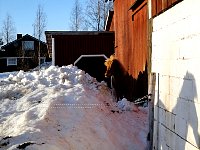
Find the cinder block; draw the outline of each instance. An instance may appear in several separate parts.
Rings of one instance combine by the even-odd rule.
[[[158,113],[158,107],[154,105],[154,120],[157,121],[158,121],[159,114]]]
[[[158,139],[157,134],[158,136],[158,121],[156,120],[154,120],[154,124],[153,137],[153,147],[155,147],[155,150],[159,149],[157,147],[157,143],[160,142],[156,139]],[[154,117],[155,117],[155,116],[154,115]]]
[[[167,129],[162,125],[160,125],[159,130],[159,148],[157,149],[164,149],[162,150],[168,149],[167,142],[167,138],[169,138],[165,135],[167,135]]]
[[[200,104],[196,104],[193,102],[189,102],[190,110],[188,115],[187,126],[187,141],[188,141],[197,147],[200,147],[200,126],[199,121],[200,123],[198,116],[199,115],[198,112],[200,111],[198,111],[200,107],[197,106]]]
[[[177,104],[177,101],[178,97],[171,94],[172,95],[169,95],[170,102],[169,106],[170,104],[169,109],[169,111],[173,113],[174,115],[174,110]]]
[[[198,132],[200,136],[200,118],[199,120],[200,116],[200,103],[195,103],[196,112],[198,120]]]
[[[158,93],[158,91],[159,90],[155,90],[155,96],[154,101],[154,105],[157,105],[158,101],[158,95],[157,97]],[[157,87],[155,88],[157,89]],[[156,86],[157,86],[157,85],[156,84]]]
[[[166,116],[165,111],[166,110],[160,109],[159,110],[159,122],[165,125],[166,125],[166,119],[164,118],[166,118],[165,114]]]
[[[194,127],[194,124],[188,124],[187,135],[187,141],[188,141],[193,145],[196,147],[199,147],[200,142],[198,141],[200,140],[199,135],[197,131],[199,131],[195,128],[197,127]]]
[[[180,78],[179,73],[181,68],[180,67],[180,63],[178,59],[174,60],[171,60],[170,66],[170,70],[169,74],[174,77],[179,78]]]
[[[168,128],[173,131],[175,131],[174,124],[175,126],[175,115],[174,114],[170,112],[166,112],[166,124],[167,128]]]
[[[183,98],[184,99],[190,100],[194,100],[194,97],[196,97],[196,94],[193,87],[193,80],[189,79],[184,79],[183,83],[182,83],[180,92],[179,97]]]
[[[188,102],[186,99],[179,98],[178,97],[177,102],[176,106],[175,106],[173,111],[175,115],[186,120],[188,120],[188,115],[189,117],[188,113],[190,112],[189,100]]]
[[[196,147],[187,142],[185,142],[185,146],[184,149],[187,150],[198,150],[200,149]]]
[[[156,72],[159,73],[160,71],[159,72],[160,68],[159,61],[155,59],[153,60],[152,61],[152,72]]]
[[[187,67],[188,71],[187,72],[191,75],[187,77],[190,79],[196,80],[196,85],[198,83],[197,80],[200,79],[200,70],[196,68],[198,67],[196,66],[199,66],[200,62],[200,58],[192,58],[194,59],[190,59],[188,62],[188,69]],[[199,55],[200,57],[200,54]]]
[[[175,143],[176,135],[174,133],[169,130],[167,130],[166,135],[167,139],[166,144],[169,146],[168,149],[173,150],[175,150],[176,141]]]
[[[178,63],[179,61],[179,63],[177,67],[179,67],[178,72],[178,76],[181,78],[185,78],[186,75],[188,71],[188,60],[185,60],[179,59]]]
[[[195,33],[193,33],[189,34],[182,38],[187,38],[182,40],[181,40],[179,44],[180,44],[180,50],[179,48],[180,53],[179,54],[179,58],[182,59],[186,60],[189,59],[198,58],[200,57],[200,53],[199,50],[200,46],[199,39],[200,35],[197,36],[196,34],[195,36],[196,32],[196,31],[194,31]],[[200,27],[200,24],[199,25]],[[200,31],[199,32],[200,34]]]
[[[164,96],[165,98],[165,94],[169,94],[169,89],[170,91],[169,87],[170,89],[169,84],[170,83],[169,80],[170,77],[167,75],[160,74],[160,78],[159,82],[160,84],[159,85],[160,89],[159,87],[161,93],[164,95],[160,95],[161,99],[163,99],[164,99]],[[163,100],[163,102],[164,104],[164,101],[165,100]]]
[[[172,102],[170,98],[170,95],[169,94],[165,94],[164,101],[164,106],[167,111],[171,111],[170,107]]]
[[[169,82],[170,86],[170,95],[172,95],[177,98],[178,98],[180,93],[181,88],[180,81],[181,83],[181,79],[176,77],[171,76],[169,80],[170,84]]]
[[[187,123],[185,119],[184,121],[184,119],[177,116],[175,118],[175,133],[177,134],[184,139],[186,139],[187,131]]]
[[[176,136],[176,141],[175,150],[185,150],[186,141],[182,139],[178,136]],[[193,150],[192,148],[191,150]]]

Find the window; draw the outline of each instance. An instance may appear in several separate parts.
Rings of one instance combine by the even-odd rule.
[[[23,50],[34,50],[34,41],[24,41],[23,40],[22,45]]]
[[[7,66],[16,65],[17,65],[17,58],[7,58]]]
[[[152,16],[154,17],[160,14],[168,9],[172,7],[178,3],[184,0],[153,0],[151,1],[152,3]]]
[[[45,58],[40,58],[40,64],[46,63],[45,62]]]

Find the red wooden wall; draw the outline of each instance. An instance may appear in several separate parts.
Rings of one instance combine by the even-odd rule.
[[[141,97],[147,94],[148,88],[148,70],[147,72],[148,64],[148,59],[149,55],[148,50],[148,9],[147,0],[114,0],[114,15],[112,20],[113,24],[110,30],[115,31],[115,54],[117,58],[132,77],[134,82],[131,84],[132,88],[133,98]]]
[[[114,3],[114,15],[113,22],[114,20],[115,42],[115,51],[116,55],[121,62],[124,66],[127,71],[135,78],[137,78],[140,72],[146,71],[145,70],[145,66],[148,61],[148,54],[147,45],[148,33],[147,28],[148,30],[147,21],[148,17],[147,16],[147,3],[146,1],[142,2],[142,4],[134,10],[130,9],[133,4],[134,4],[135,0],[115,0]]]
[[[183,0],[152,0],[152,16],[154,17],[165,11],[179,2]]]
[[[114,34],[113,32],[109,32],[109,33],[93,35],[53,35],[53,38],[55,38],[55,65],[59,65],[59,66],[72,64],[82,55],[100,54],[104,54],[108,57],[112,54],[114,53]]]

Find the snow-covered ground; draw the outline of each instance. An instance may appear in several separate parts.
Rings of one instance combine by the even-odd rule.
[[[124,99],[117,103],[113,102],[113,98],[109,89],[104,82],[100,83],[83,71],[74,66],[71,65],[60,67],[51,66],[46,69],[44,68],[39,71],[25,72],[22,71],[10,73],[0,74],[0,149],[5,149],[12,150],[16,149],[37,150],[95,150],[145,150],[147,146],[148,121],[147,123],[147,108],[139,108],[136,112],[134,105]]]

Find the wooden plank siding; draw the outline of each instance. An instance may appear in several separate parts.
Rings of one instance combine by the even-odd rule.
[[[148,93],[148,70],[147,72],[148,64],[148,56],[149,58],[148,49],[148,9],[147,0],[114,0],[114,15],[112,20],[115,33],[115,54],[117,58],[133,79],[129,86],[131,86],[133,96],[131,100],[144,96]]]
[[[115,14],[114,15],[115,40],[115,52],[117,57],[121,62],[125,68],[134,78],[138,78],[137,77],[140,71],[144,71],[145,70],[145,66],[147,62],[147,37],[148,39],[147,32],[147,3],[145,0],[144,2],[139,10],[135,11],[129,10],[134,1],[135,0],[129,1],[115,0],[114,5]]]
[[[152,4],[152,16],[154,17],[160,14],[173,6],[178,3],[184,0],[151,0]]]
[[[61,35],[56,35],[52,36],[55,38],[55,51],[56,49],[55,56],[55,64],[60,66],[65,65],[73,64],[81,55],[100,54],[104,54],[108,57],[112,54],[114,53],[114,34],[110,34],[110,35],[85,35],[69,35],[65,36]]]
[[[147,48],[147,38],[148,40],[147,33],[147,3],[144,3],[140,6],[142,6],[139,10],[135,11],[133,11],[134,20],[132,23],[133,34],[132,37],[132,47],[130,53],[129,51],[130,60],[132,61],[129,61],[129,72],[136,78],[138,77],[139,73],[145,71],[145,67],[147,64],[147,59],[148,55]]]

